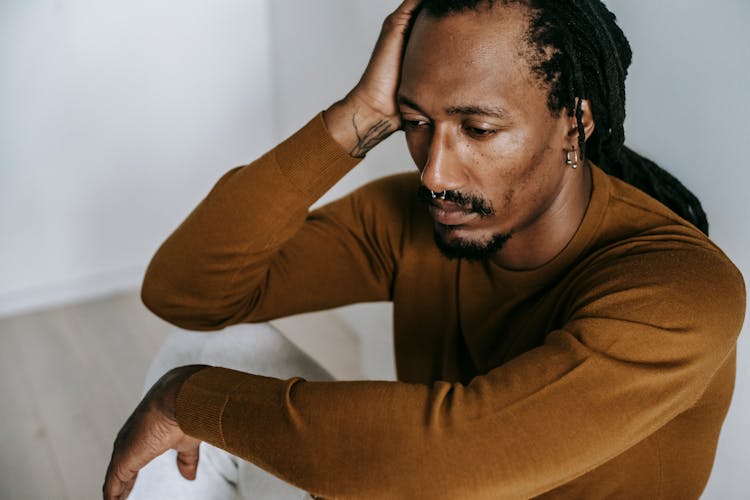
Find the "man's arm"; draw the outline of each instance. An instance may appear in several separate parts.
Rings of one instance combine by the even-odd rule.
[[[743,317],[745,296],[741,277],[733,266],[715,250],[703,248],[625,256],[580,279],[581,290],[565,327],[549,333],[543,345],[465,384],[438,382],[430,386],[390,382],[312,382],[267,378],[220,368],[207,368],[195,374],[182,386],[177,401],[177,420],[184,431],[247,459],[296,486],[326,498],[530,498],[569,481],[606,462],[636,444],[694,405],[733,350]]]
[[[298,306],[280,307],[291,294],[323,300],[316,306],[328,308],[356,301],[388,300],[389,264],[377,255],[366,254],[367,248],[356,241],[328,241],[318,225],[306,220],[310,205],[350,170],[365,153],[401,126],[395,99],[400,72],[401,55],[411,16],[419,1],[405,1],[386,21],[370,62],[360,82],[347,96],[279,146],[250,165],[232,170],[222,177],[210,193],[158,250],[147,271],[142,288],[142,300],[157,315],[181,327],[196,330],[218,329],[237,322],[267,320],[275,316],[305,312]],[[343,246],[363,249],[363,253],[335,262],[335,252]],[[346,296],[335,295],[347,281],[339,276],[343,269],[351,286],[343,286]],[[315,270],[315,277],[298,271],[303,268]],[[349,230],[343,224],[339,237]]]
[[[303,312],[309,307],[328,308],[358,300],[387,300],[390,281],[391,257],[370,246],[361,244],[364,229],[357,227],[351,207],[339,201],[308,214],[310,204],[358,162],[330,138],[320,115],[302,129],[263,157],[249,165],[232,170],[222,177],[209,194],[161,246],[150,263],[142,286],[142,298],[147,307],[160,317],[183,328],[194,330],[213,330],[241,322],[256,322]]]

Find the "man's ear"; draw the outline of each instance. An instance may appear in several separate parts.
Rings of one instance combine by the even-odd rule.
[[[580,101],[581,104],[582,120],[586,141],[592,135],[595,129],[595,124],[590,101],[586,99],[581,100],[576,97],[576,104]],[[578,135],[578,127],[575,115],[569,117],[568,138],[573,141],[573,144],[577,143]]]

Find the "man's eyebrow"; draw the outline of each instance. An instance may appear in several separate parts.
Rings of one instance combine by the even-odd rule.
[[[505,119],[509,117],[509,113],[503,108],[498,106],[476,105],[463,105],[459,106],[452,106],[446,109],[446,112],[450,115],[477,115],[488,116],[500,119]]]
[[[498,106],[478,105],[459,105],[446,108],[446,113],[450,115],[475,115],[488,116],[500,119],[506,119],[509,117],[509,113],[503,108]],[[423,112],[419,105],[411,99],[403,95],[399,95],[397,99],[399,104],[403,104],[412,108],[418,111]]]

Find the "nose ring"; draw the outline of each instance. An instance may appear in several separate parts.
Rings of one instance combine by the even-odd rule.
[[[442,191],[438,193],[433,192],[435,191],[430,190],[431,195],[432,199],[435,199],[439,197],[441,200],[445,200],[446,198],[447,191],[445,190]]]

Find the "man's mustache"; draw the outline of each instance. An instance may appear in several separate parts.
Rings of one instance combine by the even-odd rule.
[[[464,194],[458,191],[449,190],[444,193],[440,192],[440,200],[454,203],[463,207],[465,210],[478,213],[482,217],[488,217],[494,215],[494,210],[490,202],[478,196]],[[420,200],[428,204],[433,205],[435,200],[432,195],[432,191],[428,189],[423,185],[419,186],[417,194]]]

